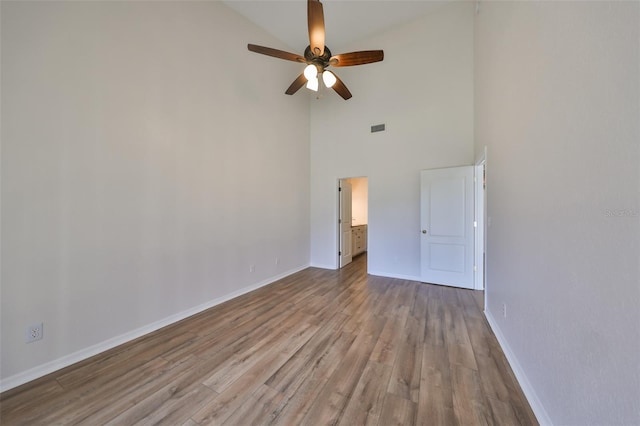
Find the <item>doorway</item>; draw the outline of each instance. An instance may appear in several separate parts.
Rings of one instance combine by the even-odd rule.
[[[338,250],[338,263],[339,269],[352,262],[353,258],[367,252],[368,248],[368,177],[352,177],[339,179],[338,184]]]
[[[421,280],[425,282],[484,291],[486,282],[486,165],[485,154],[473,166],[468,166],[426,170],[421,171]]]

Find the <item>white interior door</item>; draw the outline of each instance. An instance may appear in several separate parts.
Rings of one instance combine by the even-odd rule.
[[[420,171],[421,173],[421,280],[425,282],[467,288],[474,288],[474,201],[473,166]]]
[[[339,179],[339,227],[340,233],[339,262],[340,268],[352,262],[352,231],[351,227],[352,221],[352,190],[351,183],[346,179]]]

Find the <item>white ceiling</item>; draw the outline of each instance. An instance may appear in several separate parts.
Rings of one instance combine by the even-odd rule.
[[[375,49],[377,46],[367,46],[365,38],[395,26],[403,24],[432,11],[446,1],[416,0],[410,1],[396,0],[323,0],[326,34],[326,44],[334,54],[343,53],[342,47],[353,42],[363,40],[362,47],[355,50],[364,50]],[[289,46],[294,53],[302,54],[308,44],[306,0],[224,0],[226,4]],[[252,40],[253,44],[264,45],[260,40]]]

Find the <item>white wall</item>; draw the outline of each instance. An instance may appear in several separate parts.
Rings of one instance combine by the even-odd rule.
[[[309,138],[308,97],[282,94],[299,72],[289,63],[247,52],[247,42],[287,48],[219,2],[2,2],[2,306],[2,388],[6,388],[92,353],[309,264]],[[44,340],[30,344],[23,343],[27,326],[44,320]]]
[[[487,281],[488,314],[516,367],[541,419],[559,425],[640,424],[640,4],[636,2],[483,2],[476,23],[476,153],[488,145],[487,178],[488,213],[492,225],[488,228]],[[502,303],[507,304],[507,318],[502,317]]]
[[[334,48],[327,42],[333,53],[356,50],[383,49],[386,57],[381,63],[345,68],[335,68],[336,72],[352,92],[353,98],[345,101],[332,91],[324,93],[322,99],[311,101],[311,261],[314,266],[337,268],[337,178],[353,176],[367,176],[369,205],[368,216],[368,264],[370,273],[389,276],[419,278],[419,240],[419,170],[424,169],[472,164],[473,160],[473,4],[467,2],[443,6],[433,13],[406,25],[348,46]],[[370,126],[386,123],[386,132],[370,133]]]
[[[357,177],[348,179],[352,186],[352,226],[365,225],[368,223],[368,179],[365,177]]]

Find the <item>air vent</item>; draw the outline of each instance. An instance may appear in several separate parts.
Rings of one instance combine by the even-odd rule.
[[[375,125],[371,126],[371,133],[383,131],[385,130],[385,124],[377,124],[379,125]]]

